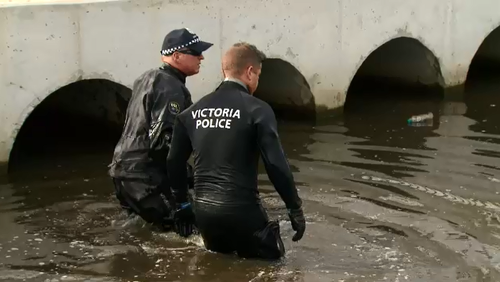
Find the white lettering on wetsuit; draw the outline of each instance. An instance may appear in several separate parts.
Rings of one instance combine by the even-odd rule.
[[[192,116],[195,121],[196,129],[200,128],[214,128],[231,129],[231,123],[233,119],[240,119],[240,109],[218,108],[203,108],[205,109],[200,109],[191,112]]]

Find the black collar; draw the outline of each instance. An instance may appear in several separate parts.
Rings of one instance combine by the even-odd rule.
[[[250,94],[248,90],[240,84],[236,82],[232,81],[223,81],[217,88],[217,90],[232,90],[230,89],[236,90],[236,89],[244,92],[248,94]]]
[[[173,67],[166,63],[165,63],[159,68],[162,70],[176,77],[184,84],[186,83],[186,78],[187,76],[179,70]]]

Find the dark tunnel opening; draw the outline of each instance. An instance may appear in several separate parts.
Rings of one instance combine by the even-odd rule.
[[[406,99],[413,100],[418,99],[441,98],[443,94],[443,90],[442,86],[444,82],[441,72],[439,62],[432,52],[416,39],[404,37],[400,37],[392,40],[384,44],[370,54],[364,61],[357,71],[351,82],[348,92],[345,108],[355,110],[359,104],[359,99],[372,101],[378,101],[382,99],[389,98],[401,100]]]
[[[268,103],[272,108],[276,116],[281,143],[285,152],[290,159],[299,158],[301,154],[307,153],[307,145],[313,141],[310,137],[313,131],[313,127],[316,121],[316,106],[314,97],[309,84],[300,71],[287,61],[276,58],[268,58],[262,62],[262,69],[257,90],[255,91],[254,96]],[[261,158],[259,166],[259,173],[265,173],[265,169]],[[293,164],[291,166],[292,171],[299,171]]]
[[[311,91],[310,85],[300,71],[287,61],[280,59],[270,58],[263,61],[262,66],[262,70],[259,81],[259,85],[254,96],[268,103],[273,109],[277,118],[281,120],[308,122],[315,120],[316,109],[314,97]]]
[[[474,80],[479,80],[491,78],[497,78],[500,74],[500,27],[498,27],[489,34],[484,40],[478,49],[469,67],[467,78],[467,82],[474,82]]]
[[[468,128],[474,132],[487,135],[482,137],[467,137],[479,141],[500,144],[500,138],[492,136],[495,135],[500,135],[500,128],[498,125],[500,122],[500,115],[498,115],[498,108],[500,104],[500,27],[496,27],[484,40],[479,47],[470,64],[465,87],[464,101],[468,108],[465,116],[477,122]]]
[[[38,105],[28,116],[17,135],[9,158],[9,175],[15,178],[19,171],[22,178],[26,170],[35,171],[59,166],[63,163],[74,165],[83,159],[100,158],[103,162],[110,161],[114,147],[120,136],[125,117],[127,104],[132,92],[126,87],[108,80],[96,79],[79,81],[60,88],[51,94]],[[95,164],[87,164],[91,167]]]
[[[359,68],[349,87],[344,108],[344,124],[348,129],[347,135],[367,139],[361,143],[368,145],[392,146],[411,148],[424,148],[425,137],[434,136],[433,131],[439,126],[439,116],[441,104],[444,96],[443,79],[438,60],[430,50],[417,40],[412,38],[400,37],[387,42],[369,55]],[[433,116],[429,121],[417,123],[408,123],[409,118],[416,115],[423,115],[431,112]]]

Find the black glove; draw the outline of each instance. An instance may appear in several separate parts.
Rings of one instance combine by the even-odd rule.
[[[189,202],[187,202],[178,205],[176,210],[174,214],[174,218],[176,233],[183,237],[187,237],[192,234],[195,227],[195,217]]]
[[[303,237],[306,227],[306,223],[303,212],[302,208],[297,208],[299,209],[292,209],[288,210],[289,216],[293,230],[296,231],[296,232],[292,239],[294,242],[298,241]]]

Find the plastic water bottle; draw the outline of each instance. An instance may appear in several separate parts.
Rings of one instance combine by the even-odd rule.
[[[432,112],[428,112],[430,113],[419,115],[413,116],[408,119],[407,121],[409,124],[414,123],[420,123],[428,120],[432,120],[433,118],[434,117]]]

